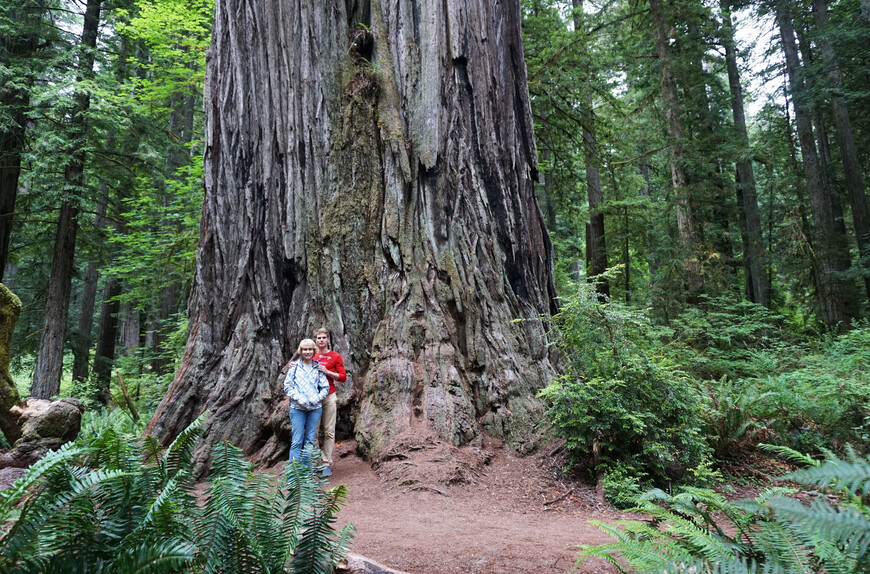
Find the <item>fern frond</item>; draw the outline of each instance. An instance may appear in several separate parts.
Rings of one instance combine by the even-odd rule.
[[[353,542],[357,528],[351,524],[346,524],[339,532],[335,540],[331,553],[331,561],[333,564],[337,564],[344,560]]]
[[[783,476],[782,480],[789,480],[803,484],[812,484],[824,488],[842,488],[847,490],[852,494],[866,498],[870,490],[870,459],[866,458],[862,459],[858,458],[848,461],[832,458],[817,466],[796,471]]]
[[[162,459],[162,467],[168,477],[173,477],[181,469],[189,469],[192,465],[192,460],[194,448],[197,440],[202,433],[201,428],[207,413],[203,413],[180,433],[170,445],[166,451]]]
[[[191,566],[195,559],[195,547],[186,541],[178,540],[169,540],[156,544],[143,544],[134,550],[122,554],[114,564],[112,570],[119,573],[128,574],[174,574],[182,571]]]
[[[800,525],[805,531],[814,533],[818,540],[827,540],[859,557],[866,554],[870,545],[870,517],[853,508],[836,508],[823,499],[817,499],[809,506],[805,506],[798,501],[788,498],[772,499],[769,504],[779,518]]]
[[[798,451],[789,447],[781,445],[775,445],[762,443],[758,445],[762,450],[773,454],[786,461],[807,467],[818,466],[820,462],[807,454]]]

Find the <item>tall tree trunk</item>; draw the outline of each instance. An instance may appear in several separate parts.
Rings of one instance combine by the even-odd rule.
[[[849,328],[850,316],[848,303],[849,291],[848,284],[838,275],[849,267],[849,258],[843,242],[843,238],[836,230],[836,224],[829,189],[824,180],[816,148],[810,113],[803,97],[804,89],[791,17],[787,6],[781,2],[776,5],[776,15],[782,38],[790,87],[792,92],[796,123],[805,175],[808,183],[813,222],[815,257],[815,273],[821,318],[826,325],[843,329]]]
[[[731,20],[731,0],[719,0],[723,20],[722,39],[726,53],[726,61],[731,99],[732,116],[738,137],[738,155],[736,163],[736,181],[744,249],[744,258],[746,274],[746,291],[749,300],[767,307],[771,304],[770,284],[767,275],[760,214],[745,118],[742,90],[737,62],[733,28]]]
[[[73,379],[77,381],[83,381],[88,378],[89,364],[89,354],[92,338],[92,333],[98,278],[98,264],[97,260],[90,260],[88,264],[86,271],[82,294],[82,301],[77,330],[73,338],[72,348],[74,357],[73,368]],[[105,217],[108,198],[108,189],[103,189],[104,192],[98,203],[94,223],[94,227],[98,234],[102,234],[106,222]]]
[[[684,133],[668,38],[668,21],[665,15],[662,0],[650,0],[650,13],[653,25],[661,75],[661,89],[667,120],[668,143],[670,152],[670,164],[675,198],[678,233],[685,260],[684,277],[689,301],[695,301],[702,290],[702,278],[697,252],[699,243],[697,227],[693,213],[685,165],[685,155],[683,147]]]
[[[836,55],[833,45],[827,35],[829,32],[826,0],[814,0],[813,4],[816,24],[819,34],[819,45],[827,80],[828,91],[831,102],[836,130],[836,135],[842,158],[846,183],[852,211],[852,217],[861,259],[870,258],[870,212],[868,208],[864,183],[849,112],[842,95],[842,82]],[[865,287],[870,299],[870,277],[865,277]]]
[[[609,282],[604,275],[608,266],[605,231],[605,219],[601,207],[603,200],[600,172],[600,153],[597,141],[594,111],[592,105],[591,89],[594,71],[587,61],[584,71],[584,87],[581,98],[578,103],[582,120],[582,133],[584,145],[584,160],[586,173],[587,195],[590,219],[586,244],[587,258],[591,265],[587,276],[594,278],[596,289],[599,294],[606,297],[610,295]],[[572,0],[575,35],[582,36],[586,33],[583,15],[583,0]]]
[[[274,460],[286,454],[286,403],[274,378],[301,338],[321,323],[334,331],[333,344],[344,356],[355,383],[355,435],[367,453],[382,453],[400,433],[413,430],[430,432],[453,444],[480,444],[484,430],[518,447],[525,445],[544,411],[534,396],[552,372],[542,323],[514,319],[555,311],[551,245],[532,189],[537,169],[521,35],[519,2],[374,0],[356,3],[352,14],[344,1],[332,0],[314,10],[309,2],[267,3],[218,0],[208,69],[205,197],[187,346],[179,371],[148,427],[167,442],[207,408],[206,440],[196,459],[202,464],[214,442],[229,438],[260,460]]]

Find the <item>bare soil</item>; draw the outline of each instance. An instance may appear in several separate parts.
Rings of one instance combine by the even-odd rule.
[[[349,488],[349,499],[339,514],[339,526],[349,522],[358,529],[352,551],[377,561],[386,566],[415,574],[615,572],[614,568],[600,559],[587,560],[575,567],[579,544],[602,544],[611,540],[589,520],[609,522],[629,517],[595,501],[593,486],[564,481],[552,467],[553,460],[545,453],[524,457],[490,439],[483,448],[456,448],[425,436],[407,436],[398,438],[392,449],[372,465],[356,455],[353,440],[337,444],[331,485],[344,484]]]

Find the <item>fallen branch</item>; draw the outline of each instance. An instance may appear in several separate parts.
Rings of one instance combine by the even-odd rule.
[[[125,400],[127,406],[134,421],[138,423],[140,418],[139,414],[129,394],[126,386],[121,374],[119,370],[116,370],[116,374],[118,378],[120,385],[121,390]]]
[[[575,489],[573,487],[564,494],[560,496],[553,500],[544,502],[544,506],[548,506],[554,504],[563,500],[567,498],[574,493]]]

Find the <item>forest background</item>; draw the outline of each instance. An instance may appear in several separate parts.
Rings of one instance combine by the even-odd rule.
[[[540,170],[536,191],[555,250],[557,283],[562,309],[555,319],[563,373],[542,390],[552,430],[565,438],[574,464],[599,476],[611,500],[618,501],[648,485],[703,477],[761,440],[809,452],[866,444],[870,430],[870,326],[870,226],[865,188],[870,140],[870,3],[857,0],[803,2],[682,0],[555,2],[531,0],[522,4],[524,43]],[[21,396],[75,396],[91,406],[122,402],[113,372],[121,372],[141,412],[153,412],[175,373],[187,338],[186,306],[191,287],[203,196],[204,76],[213,5],[189,0],[76,2],[9,0],[0,7],[0,271],[3,283],[24,303],[11,351],[13,377]]]

